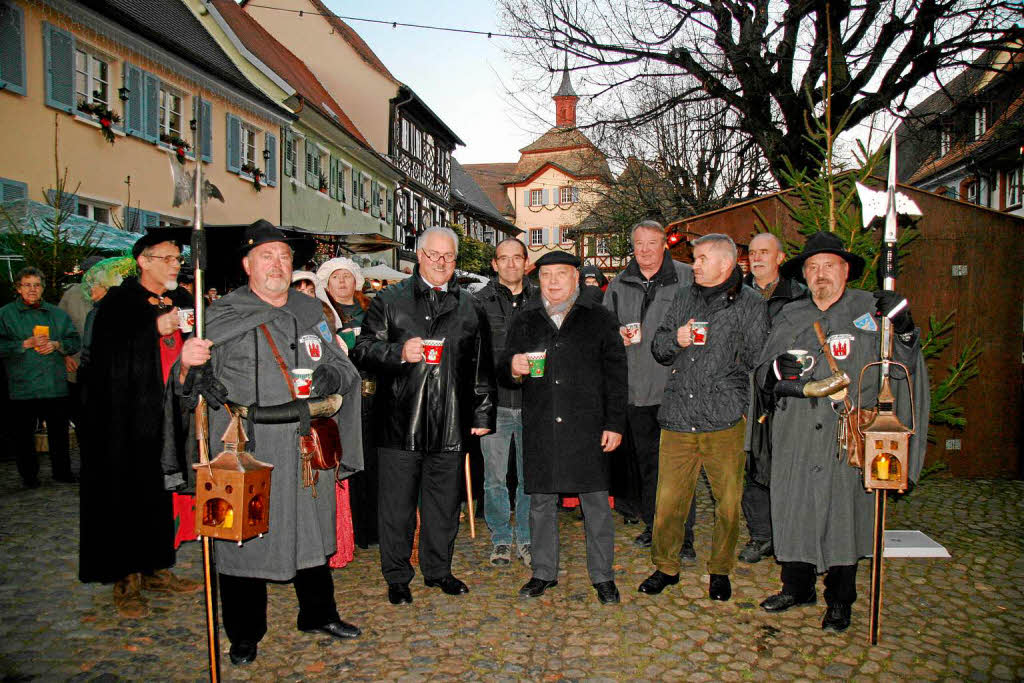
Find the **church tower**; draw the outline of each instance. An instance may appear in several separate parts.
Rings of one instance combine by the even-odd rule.
[[[563,77],[559,88],[556,92],[553,97],[556,107],[556,126],[560,128],[574,128],[576,125],[576,110],[578,99],[579,99],[572,86],[567,66],[563,67]]]

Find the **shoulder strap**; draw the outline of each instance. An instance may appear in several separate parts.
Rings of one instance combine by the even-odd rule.
[[[295,389],[289,373],[276,345],[265,323],[258,326],[266,338],[284,379],[293,400],[297,398],[295,393]]]

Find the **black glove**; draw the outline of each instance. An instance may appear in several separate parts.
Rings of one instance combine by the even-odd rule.
[[[894,332],[898,334],[906,334],[912,332],[915,327],[906,298],[900,294],[890,291],[880,290],[873,293],[876,300],[876,317],[889,317],[890,313],[902,303],[902,309],[890,317]]]
[[[776,357],[769,368],[766,374],[763,389],[768,392],[772,392],[776,384],[780,379],[787,380],[795,380],[799,378],[802,371],[802,367],[797,357],[789,353],[783,353]]]
[[[200,396],[204,397],[208,405],[217,409],[227,401],[228,393],[226,388],[214,375],[209,365],[203,365],[190,368],[183,385],[182,395],[186,405],[190,410],[194,410],[198,404]]]
[[[341,374],[335,367],[325,364],[321,364],[314,370],[310,395],[311,398],[319,398],[334,394],[339,392],[341,385]]]

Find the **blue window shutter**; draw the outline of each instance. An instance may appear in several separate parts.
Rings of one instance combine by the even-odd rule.
[[[542,228],[542,242],[545,246],[550,243],[550,228]],[[547,191],[545,189],[545,194]]]
[[[72,214],[77,214],[78,204],[78,199],[77,195],[66,192],[62,194],[62,209]],[[52,189],[48,189],[46,194],[50,205],[52,206],[56,206],[56,191]]]
[[[314,147],[311,141],[307,139],[305,142],[305,180],[307,185],[316,189],[319,189],[319,182],[314,166]]]
[[[208,101],[197,98],[193,98],[193,118],[196,119],[200,128],[199,134],[200,134],[201,159],[206,162],[212,162],[212,103]]]
[[[143,104],[143,137],[150,142],[157,142],[159,135],[159,109],[160,81],[158,77],[148,72],[143,72],[144,99]]]
[[[523,190],[523,206],[528,206],[530,205],[529,198],[529,194],[530,196],[529,190]]]
[[[393,224],[394,203],[394,192],[390,189],[385,189],[386,199],[386,222],[389,224]]]
[[[23,10],[17,5],[5,3],[0,3],[0,86],[9,91],[26,95],[25,49],[24,38],[24,21]]]
[[[328,154],[328,196],[333,199],[337,198],[338,179],[337,166],[337,160],[332,156]]]
[[[348,194],[347,183],[345,173],[346,166],[339,160],[338,165],[338,200],[344,203],[347,199],[347,192]]]
[[[226,167],[229,172],[240,173],[241,161],[241,127],[240,120],[232,114],[226,113],[226,153],[227,157],[226,162]]]
[[[542,205],[545,206],[549,205],[549,189],[542,189]]]
[[[378,185],[375,180],[371,180],[370,191],[371,215],[374,217],[379,217],[380,215],[379,196]]]
[[[151,228],[159,227],[160,219],[160,214],[156,212],[146,211],[140,211],[142,226],[142,232],[148,231]]]
[[[573,188],[572,186],[572,192],[571,194],[572,198],[572,202],[576,203],[579,202],[579,188],[574,186]]]
[[[70,34],[44,21],[43,26],[44,46],[45,97],[46,105],[68,112],[73,112],[75,107],[74,64],[75,38]]]
[[[359,175],[359,171],[353,168],[351,173],[352,183],[352,191],[350,199],[351,206],[360,209],[362,208],[358,204],[359,190],[358,192]]]
[[[124,126],[126,134],[142,137],[143,133],[143,104],[144,100],[142,70],[126,61],[123,65],[123,85],[129,90],[128,99],[124,105]]]
[[[22,200],[27,199],[28,195],[27,184],[23,182],[11,180],[6,178],[0,178],[0,201],[4,202]]]
[[[294,162],[294,151],[295,139],[290,129],[283,130],[283,172],[286,177],[294,177],[295,173]]]
[[[278,177],[278,168],[277,137],[269,132],[265,134],[265,142],[266,148],[269,152],[269,158],[266,162],[266,184],[272,187],[277,185]]]

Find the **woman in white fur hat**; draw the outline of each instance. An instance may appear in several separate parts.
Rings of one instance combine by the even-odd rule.
[[[364,283],[364,278],[358,265],[350,259],[343,257],[338,257],[325,262],[317,271],[317,279],[322,289],[326,294],[326,300],[336,314],[335,325],[339,334],[350,350],[354,345],[370,302],[361,290]]]

